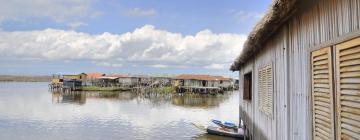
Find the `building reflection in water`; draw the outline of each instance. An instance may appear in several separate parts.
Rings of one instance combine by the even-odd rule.
[[[52,103],[76,104],[80,105],[85,104],[87,99],[103,99],[121,101],[123,102],[136,100],[138,102],[150,102],[152,106],[157,106],[163,104],[170,103],[174,105],[183,107],[200,108],[207,108],[216,107],[225,101],[230,98],[230,94],[228,93],[217,95],[210,95],[188,94],[171,94],[149,93],[142,93],[120,92],[86,92],[80,91],[68,93],[57,91],[52,91]]]
[[[203,108],[207,108],[216,107],[221,103],[230,98],[229,94],[211,95],[207,95],[189,94],[185,94],[187,95],[181,94],[177,94],[172,97],[172,104],[175,105],[185,107]]]
[[[67,103],[78,104],[80,105],[85,104],[87,99],[104,99],[111,100],[126,101],[130,101],[136,98],[138,96],[129,92],[106,92],[102,91],[96,92],[80,91],[70,92],[52,91],[52,102],[55,103]]]
[[[65,93],[57,92],[53,92],[52,95],[52,103],[64,103],[77,104],[81,105],[86,103],[86,95],[83,93]]]

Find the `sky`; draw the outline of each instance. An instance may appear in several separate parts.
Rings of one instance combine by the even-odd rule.
[[[62,74],[77,74],[83,72],[102,72],[112,74],[180,74],[188,73],[193,74],[207,74],[233,76],[238,74],[229,71],[229,67],[235,58],[240,54],[243,44],[246,40],[247,35],[266,12],[271,4],[272,0],[167,0],[108,0],[104,1],[94,0],[0,0],[0,74],[37,75]]]

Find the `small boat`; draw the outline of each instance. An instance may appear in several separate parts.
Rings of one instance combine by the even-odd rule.
[[[211,134],[224,136],[236,138],[243,138],[244,133],[242,128],[236,129],[237,130],[233,129],[232,129],[221,127],[208,126],[206,130],[207,132],[207,133]]]
[[[233,129],[237,129],[239,127],[234,124],[235,123],[226,122],[222,123],[222,121],[216,120],[211,120],[213,123],[221,127]]]
[[[221,121],[217,120],[211,120],[212,123],[217,125],[212,125],[206,126],[193,123],[192,124],[196,127],[203,130],[207,130],[205,131],[209,134],[224,136],[236,138],[243,138],[244,134],[244,132],[242,128],[238,128],[235,124],[227,122],[223,123]]]

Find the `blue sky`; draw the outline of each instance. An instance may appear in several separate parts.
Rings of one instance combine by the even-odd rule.
[[[170,0],[165,1],[115,0],[100,1],[92,0],[67,0],[59,1],[39,0],[29,1],[11,0],[1,2],[0,11],[0,74],[40,74],[92,72],[147,74],[156,74],[163,73],[170,74],[193,73],[228,75],[237,75],[227,70],[231,62],[240,52],[247,35],[256,23],[264,14],[271,4],[271,0],[184,0],[180,1]]]

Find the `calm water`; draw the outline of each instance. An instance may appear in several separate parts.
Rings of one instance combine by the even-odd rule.
[[[107,140],[132,139],[224,139],[226,138],[206,134],[192,125],[192,122],[203,124],[207,124],[209,120],[213,118],[238,122],[238,94],[237,92],[216,96],[180,95],[148,94],[133,94],[128,92],[114,93],[99,93],[95,92],[68,94],[53,93],[47,90],[47,83],[0,83],[0,139],[9,140],[46,140],[50,139],[57,140],[98,140],[102,139]]]

